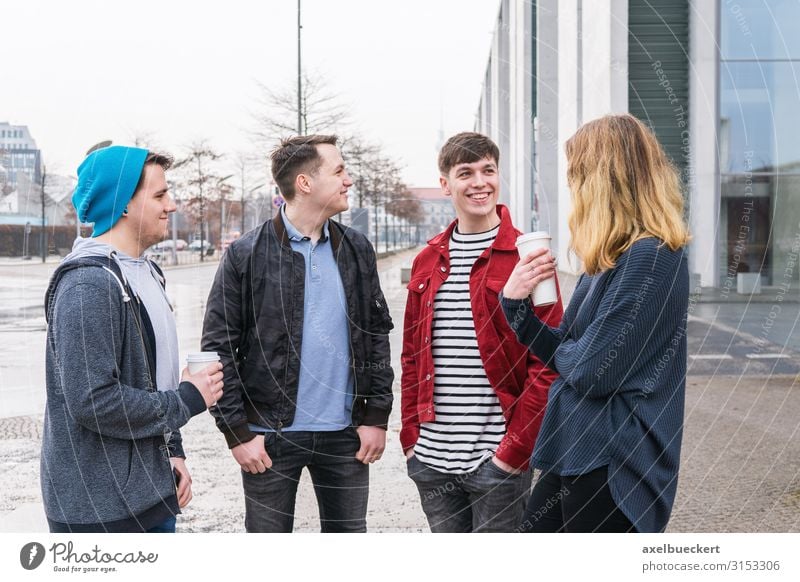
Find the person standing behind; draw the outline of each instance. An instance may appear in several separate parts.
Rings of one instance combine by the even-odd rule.
[[[402,417],[401,444],[407,457],[408,473],[418,488],[422,505],[432,532],[508,532],[518,527],[531,484],[529,458],[539,429],[549,387],[555,375],[518,343],[500,310],[497,295],[519,259],[515,241],[520,232],[514,228],[507,207],[496,204],[500,193],[499,149],[488,137],[467,131],[451,137],[438,154],[442,193],[451,198],[457,218],[444,232],[430,240],[413,262],[405,316],[402,361]],[[536,313],[544,320],[558,326],[562,313],[560,297],[554,305],[536,308]]]
[[[212,413],[242,471],[245,500],[245,525],[247,532],[291,532],[293,528],[296,491],[303,468],[307,467],[314,485],[323,532],[365,532],[370,464],[381,458],[385,446],[386,428],[393,401],[388,333],[393,327],[380,285],[374,249],[365,236],[330,219],[347,208],[351,181],[333,136],[315,135],[285,139],[271,154],[273,177],[285,201],[276,217],[233,242],[224,255],[209,295],[203,331],[203,350],[219,352],[225,371],[225,394]]]
[[[686,245],[690,238],[684,218],[679,177],[652,132],[640,121],[629,115],[611,115],[586,123],[566,143],[568,182],[572,193],[573,209],[569,221],[572,249],[581,260],[584,269],[561,325],[555,328],[529,309],[524,300],[541,281],[554,275],[553,258],[545,251],[536,251],[521,259],[502,291],[502,303],[506,318],[522,343],[560,375],[551,389],[545,418],[533,456],[533,465],[544,472],[533,489],[524,525],[531,532],[661,532],[666,528],[676,493],[682,433],[687,359],[686,329],[689,285]]]
[[[146,248],[165,239],[169,214],[177,210],[168,192],[165,173],[173,161],[169,157],[138,148],[112,146],[92,151],[78,169],[78,183],[72,198],[80,222],[94,222],[92,238],[77,238],[71,252],[52,275],[45,297],[47,328],[46,373],[47,399],[43,435],[40,476],[46,516],[52,533],[89,532],[175,532],[175,516],[191,499],[191,478],[186,466],[179,428],[222,395],[222,365],[216,363],[193,375],[186,370],[179,384],[178,344],[174,317],[165,291],[163,272],[142,255]]]

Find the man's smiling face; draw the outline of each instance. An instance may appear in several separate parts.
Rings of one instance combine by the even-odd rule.
[[[499,174],[496,160],[487,157],[471,163],[461,163],[452,167],[446,176],[440,176],[440,184],[444,194],[451,197],[459,222],[459,228],[464,232],[478,232],[492,228],[495,224],[496,214],[495,210],[499,195]]]

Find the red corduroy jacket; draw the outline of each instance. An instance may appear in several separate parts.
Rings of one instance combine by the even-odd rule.
[[[497,458],[519,469],[527,468],[544,413],[549,387],[557,375],[519,343],[505,319],[498,297],[519,258],[515,242],[520,232],[514,228],[507,207],[498,205],[496,210],[502,221],[495,241],[476,261],[470,274],[470,297],[479,350],[486,374],[499,399],[506,422],[506,433],[496,452]],[[432,350],[433,305],[436,293],[449,274],[449,242],[455,221],[444,232],[433,238],[414,260],[408,291],[403,337],[401,394],[402,426],[400,437],[403,450],[413,447],[419,436],[420,423],[434,421],[434,368]],[[554,305],[534,308],[536,315],[549,326],[558,327],[564,314],[559,289],[559,299]]]

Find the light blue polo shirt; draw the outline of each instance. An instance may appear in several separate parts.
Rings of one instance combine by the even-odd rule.
[[[289,220],[282,205],[280,211],[292,249],[302,254],[305,260],[304,322],[300,359],[300,369],[296,412],[293,423],[282,430],[287,431],[335,431],[344,429],[352,424],[351,416],[353,400],[354,384],[352,371],[347,303],[339,271],[334,257],[329,235],[329,222],[324,223],[322,238],[314,245],[309,238],[301,234]],[[263,432],[269,429],[250,424],[251,430]]]

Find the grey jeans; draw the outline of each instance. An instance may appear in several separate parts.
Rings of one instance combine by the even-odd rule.
[[[265,447],[274,465],[261,475],[242,472],[245,499],[245,527],[247,532],[270,533],[289,532],[293,531],[296,493],[302,470],[308,468],[319,506],[322,533],[365,532],[369,482],[369,467],[354,458],[360,446],[360,440],[355,428],[350,427],[340,431],[324,432],[297,432],[269,433],[265,435]]]
[[[531,486],[531,471],[527,470],[517,475],[510,474],[502,470],[489,459],[472,472],[461,474],[444,473],[433,469],[423,463],[414,455],[407,462],[408,474],[418,488],[422,505],[432,532],[439,533],[481,532],[485,533],[518,531]]]

